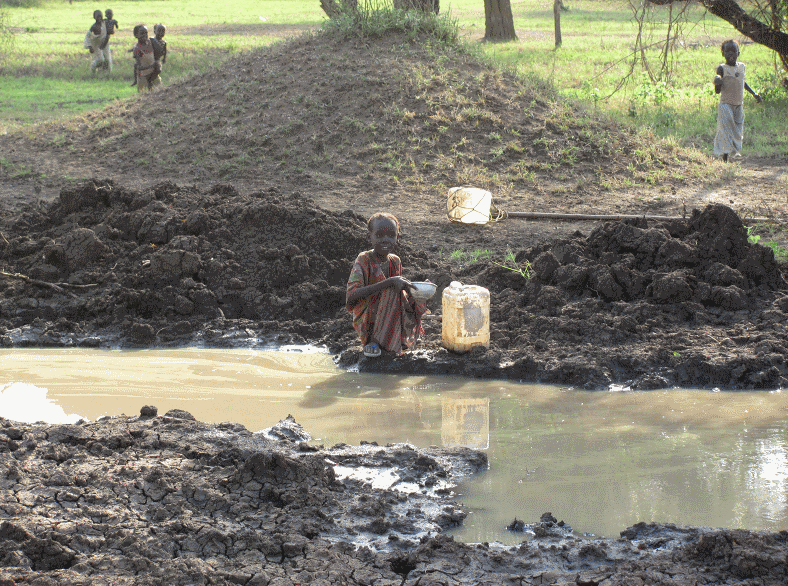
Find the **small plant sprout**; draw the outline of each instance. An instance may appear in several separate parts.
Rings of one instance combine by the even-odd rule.
[[[746,227],[748,241],[752,244],[757,244],[761,242],[762,236],[755,232],[759,229],[766,229],[770,234],[774,234],[774,228],[763,224],[755,224]],[[775,257],[778,262],[788,262],[788,248],[780,246],[774,238],[772,238],[767,242],[763,244],[763,245],[771,249]]]
[[[531,278],[533,269],[529,261],[527,259],[524,264],[520,265],[517,261],[514,253],[509,248],[504,258],[504,262],[500,263],[495,261],[490,261],[494,264],[502,268],[512,271],[521,275],[526,280]]]

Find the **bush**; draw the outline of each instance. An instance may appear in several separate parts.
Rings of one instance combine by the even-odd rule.
[[[443,42],[456,43],[459,37],[459,28],[457,23],[446,16],[439,16],[431,12],[426,12],[418,10],[403,10],[391,7],[382,0],[376,3],[366,2],[362,5],[357,5],[355,9],[345,11],[323,23],[322,29],[325,34],[347,37],[381,36],[390,31],[402,32],[415,37],[421,34],[428,34]]]

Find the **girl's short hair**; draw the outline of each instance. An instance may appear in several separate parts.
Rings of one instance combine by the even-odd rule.
[[[399,232],[399,223],[396,217],[390,213],[384,212],[379,212],[374,214],[369,218],[367,226],[369,231],[372,232],[375,222],[380,219],[387,219],[393,222],[398,232]]]
[[[739,46],[738,42],[733,39],[729,39],[725,41],[724,41],[721,46],[721,50],[724,50],[725,46],[731,44],[735,45],[735,46],[738,50]]]

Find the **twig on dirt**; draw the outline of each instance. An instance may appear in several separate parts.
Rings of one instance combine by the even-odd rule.
[[[3,234],[0,231],[0,238],[7,244],[5,245],[10,245],[10,244]]]
[[[759,198],[763,207],[765,207],[768,211],[767,215],[771,217],[775,217],[775,215],[771,207],[763,198]]]
[[[51,289],[59,293],[76,297],[74,293],[65,290],[64,288],[84,289],[87,288],[97,287],[99,284],[84,284],[84,285],[65,283],[52,283],[36,279],[17,273],[9,273],[5,271],[0,271],[0,276],[22,280],[30,284],[37,286]]]

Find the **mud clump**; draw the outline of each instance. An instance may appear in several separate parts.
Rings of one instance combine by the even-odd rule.
[[[467,449],[418,449],[406,444],[323,447],[307,444],[308,433],[291,418],[255,434],[235,423],[203,424],[181,409],[158,415],[155,406],[142,406],[140,417],[120,416],[72,425],[30,425],[0,419],[0,492],[0,584],[98,584],[169,585],[380,584],[520,584],[623,584],[663,582],[681,586],[702,583],[782,585],[785,581],[788,534],[729,531],[641,523],[623,531],[620,539],[580,538],[550,513],[517,528],[524,533],[520,546],[458,543],[445,532],[465,518],[465,511],[446,496],[457,478],[487,469],[486,454]],[[353,478],[348,469],[366,478],[376,471],[406,479],[416,490],[376,487]],[[440,477],[440,488],[429,479]]]
[[[366,219],[350,211],[328,212],[297,192],[284,192],[274,187],[244,195],[228,184],[204,190],[165,182],[143,191],[128,190],[110,180],[93,180],[62,190],[59,200],[50,205],[30,205],[19,214],[3,219],[0,259],[8,274],[0,277],[0,346],[168,346],[198,343],[217,347],[255,345],[271,342],[324,344],[345,365],[357,365],[362,371],[451,374],[569,385],[593,389],[615,385],[636,389],[678,386],[774,389],[787,383],[788,287],[784,270],[769,248],[749,242],[743,222],[730,208],[715,204],[682,220],[650,223],[643,219],[604,223],[589,233],[519,249],[516,242],[498,243],[499,249],[515,251],[513,271],[485,259],[462,269],[436,262],[416,235],[398,248],[407,278],[438,283],[420,348],[411,354],[365,360],[344,307],[345,283],[357,253],[367,248]],[[491,345],[459,356],[441,347],[441,292],[452,280],[481,285],[491,291]]]

